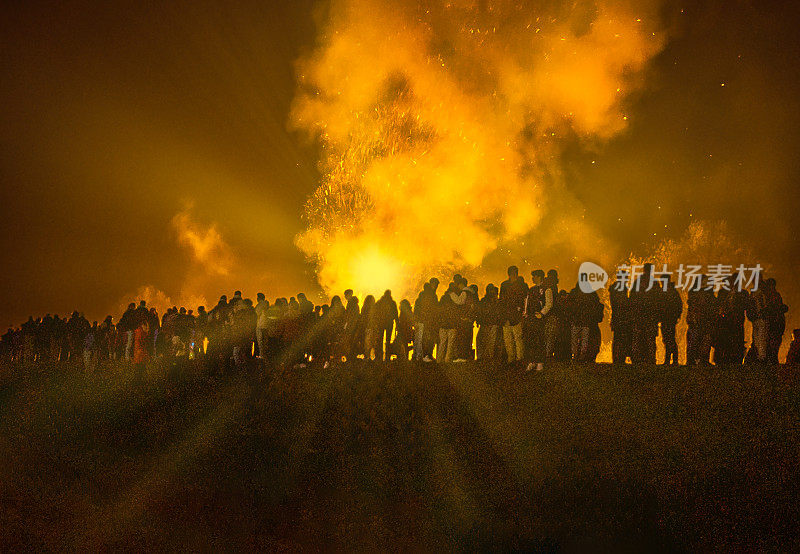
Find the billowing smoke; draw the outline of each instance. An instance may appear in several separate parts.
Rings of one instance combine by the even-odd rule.
[[[657,6],[651,2],[514,0],[431,1],[331,0],[323,22],[316,51],[299,63],[299,91],[292,109],[292,124],[320,142],[322,182],[305,205],[308,230],[295,239],[299,247],[318,262],[320,284],[329,292],[351,286],[365,293],[389,287],[408,295],[422,276],[479,266],[488,255],[521,243],[544,221],[558,223],[540,231],[554,241],[587,245],[568,235],[598,236],[576,214],[576,201],[561,193],[558,202],[551,201],[552,191],[563,190],[560,157],[565,144],[577,142],[593,149],[626,128],[625,98],[642,86],[642,68],[664,43],[657,22]]]
[[[188,248],[194,261],[202,266],[204,270],[212,274],[223,276],[229,274],[233,260],[231,251],[215,224],[205,226],[193,220],[191,213],[191,206],[187,206],[173,217],[172,226],[176,233],[179,244]]]

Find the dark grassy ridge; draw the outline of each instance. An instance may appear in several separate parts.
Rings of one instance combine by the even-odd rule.
[[[45,549],[125,548],[306,549],[591,549],[618,548],[674,550],[798,550],[799,383],[780,368],[553,367],[537,375],[465,364],[444,367],[369,363],[298,370],[254,368],[237,375],[210,377],[194,365],[173,366],[163,362],[151,365],[141,377],[122,364],[89,376],[67,367],[35,368],[21,375],[5,367],[0,382],[0,546]]]

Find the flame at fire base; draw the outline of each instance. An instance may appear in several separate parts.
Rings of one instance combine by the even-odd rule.
[[[401,295],[410,294],[424,275],[479,266],[488,253],[533,231],[548,209],[547,187],[560,179],[559,156],[565,136],[595,143],[622,131],[627,123],[620,101],[640,84],[637,74],[663,42],[654,27],[657,6],[641,2],[472,1],[386,2],[375,0],[332,0],[318,49],[299,65],[300,89],[292,109],[292,124],[320,140],[322,183],[304,206],[308,229],[295,239],[300,248],[318,261],[320,284],[329,292],[351,287],[373,293],[390,287]]]

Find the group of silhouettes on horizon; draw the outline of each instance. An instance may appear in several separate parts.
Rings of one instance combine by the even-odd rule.
[[[398,306],[388,289],[381,297],[366,296],[362,304],[350,289],[317,307],[302,294],[269,302],[260,292],[255,303],[237,291],[230,300],[224,294],[211,310],[170,307],[162,317],[144,301],[130,304],[116,324],[111,315],[93,324],[76,311],[68,319],[48,314],[8,330],[0,340],[0,359],[14,363],[61,362],[81,363],[90,370],[113,360],[127,360],[140,365],[155,357],[182,357],[204,361],[222,369],[253,363],[253,359],[296,367],[347,362],[355,359],[458,363],[470,360],[508,365],[529,371],[542,369],[551,361],[594,363],[601,349],[601,325],[606,307],[597,292],[583,292],[577,283],[570,291],[560,289],[557,270],[533,270],[530,286],[513,265],[499,288],[489,283],[482,298],[476,285],[457,273],[440,296],[440,280],[433,278],[426,282],[413,304],[404,298]],[[765,279],[754,291],[741,290],[734,277],[712,287],[708,278],[699,276],[686,293],[686,364],[778,363],[778,353],[783,339],[787,309],[773,279]],[[624,286],[609,285],[612,363],[655,364],[659,330],[667,364],[678,364],[676,326],[684,312],[684,300],[672,281],[654,282],[652,264],[644,264],[643,273]],[[796,330],[785,363],[800,364],[800,330]],[[751,324],[750,347],[745,344],[745,321]]]

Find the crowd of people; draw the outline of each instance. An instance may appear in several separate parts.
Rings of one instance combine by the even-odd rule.
[[[583,292],[578,283],[569,291],[559,288],[558,271],[532,270],[529,285],[513,265],[499,288],[490,283],[481,297],[477,286],[457,273],[440,296],[438,278],[427,281],[413,304],[404,298],[398,305],[388,290],[377,299],[368,294],[361,303],[350,289],[317,307],[302,293],[289,299],[279,298],[272,303],[260,292],[255,303],[237,291],[230,300],[224,294],[211,310],[170,307],[162,317],[144,301],[130,304],[115,324],[112,316],[91,323],[78,311],[66,318],[48,314],[8,330],[0,340],[0,358],[17,363],[72,361],[91,369],[110,360],[127,360],[140,365],[157,356],[197,358],[223,366],[247,364],[252,358],[294,366],[358,359],[382,360],[401,359],[428,362],[457,363],[475,359],[541,371],[549,361],[595,362],[601,347],[601,327],[606,307],[597,292]],[[734,277],[714,287],[701,275],[686,294],[686,364],[777,363],[784,332],[787,308],[772,278],[753,291],[741,290]],[[645,264],[643,273],[624,286],[609,285],[612,363],[656,364],[656,345],[660,331],[667,365],[679,363],[676,326],[684,311],[684,300],[673,282],[655,283],[651,264]],[[800,364],[800,331],[795,329],[786,363]],[[745,346],[745,321],[752,325],[750,348]]]

